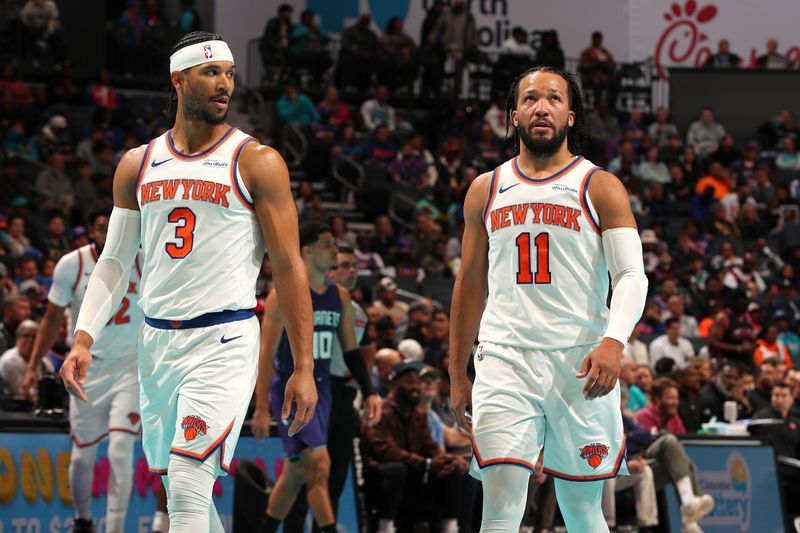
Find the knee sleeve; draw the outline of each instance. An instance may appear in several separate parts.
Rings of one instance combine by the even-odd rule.
[[[212,489],[217,476],[218,449],[202,463],[194,460],[171,454],[168,469],[168,505],[171,533],[209,533],[211,520],[210,509],[212,502]]]
[[[580,482],[555,479],[555,485],[558,503],[568,531],[602,533],[609,531],[601,507],[603,484],[602,480],[596,481]]]
[[[125,518],[131,493],[133,481],[133,471],[132,454],[136,436],[129,433],[118,431],[112,431],[109,436],[108,456],[110,464],[110,473],[107,505],[106,528],[109,533],[115,533],[123,531]]]
[[[527,490],[531,472],[520,467],[509,465],[499,465],[484,469],[481,473],[484,494],[483,505],[483,515],[480,533],[518,531],[525,511],[527,499]]]
[[[72,495],[77,518],[87,519],[91,519],[91,495],[94,467],[96,459],[97,445],[82,447],[73,444],[71,455],[71,461],[69,469],[69,474],[70,488]]]
[[[222,524],[221,520],[215,507],[212,500],[209,507],[209,525],[210,523],[209,532],[212,533],[225,533],[225,530]]]

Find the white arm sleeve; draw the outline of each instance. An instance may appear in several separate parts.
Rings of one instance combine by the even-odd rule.
[[[611,277],[612,289],[609,323],[604,337],[612,338],[625,345],[635,325],[642,315],[647,294],[648,282],[644,272],[642,246],[638,232],[633,228],[624,227],[608,229],[601,234],[605,257]]]
[[[134,210],[114,207],[110,218],[107,239],[101,255],[92,273],[81,307],[75,329],[85,331],[94,340],[119,306],[128,286],[129,270],[135,259],[140,243],[141,212]]]

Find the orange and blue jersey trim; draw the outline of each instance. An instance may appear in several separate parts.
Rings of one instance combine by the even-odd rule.
[[[231,181],[236,195],[243,204],[249,209],[254,210],[254,203],[246,199],[237,175],[238,161],[244,148],[248,143],[256,141],[254,137],[249,137],[240,142],[240,143],[235,150],[230,172]]]
[[[88,442],[82,442],[78,441],[73,432],[70,435],[71,439],[76,446],[80,448],[83,448],[95,445],[107,437],[108,437],[110,432],[115,431],[127,433],[134,435],[141,435],[141,425],[137,430],[133,430],[128,428],[114,427],[110,427],[107,431],[103,433],[95,439]]]
[[[127,428],[115,427],[110,427],[109,429],[109,433],[113,431],[116,431],[128,433],[135,435],[140,435],[142,431],[140,426],[138,430],[132,430]]]
[[[534,465],[529,462],[520,459],[512,458],[500,458],[489,460],[483,460],[479,452],[473,435],[471,437],[471,441],[475,459],[480,469],[488,468],[488,467],[506,464],[507,465],[519,466],[528,470],[532,473],[535,473]]]
[[[226,464],[225,463],[225,443],[223,442],[221,447],[220,458],[220,466],[222,470],[229,474],[230,474],[230,463]]]
[[[497,188],[498,184],[497,175],[499,167],[496,167],[492,173],[490,184],[490,189],[486,204],[483,213],[483,219],[485,224],[488,217],[490,210],[491,206],[493,202],[497,192]]]
[[[70,434],[71,439],[76,446],[80,448],[88,447],[97,444],[108,436],[108,432],[105,432],[95,439],[88,442],[79,442],[73,433]]]
[[[205,157],[209,155],[222,145],[227,138],[229,138],[235,129],[234,127],[230,127],[211,147],[197,154],[184,154],[175,148],[170,129],[167,133],[167,147],[170,153],[175,157],[181,160],[188,161],[194,161]]]
[[[593,167],[583,178],[581,186],[580,199],[582,207],[587,219],[594,230],[599,234],[601,233],[599,222],[595,218],[589,205],[588,190],[591,179],[594,174],[602,168],[599,167]]]
[[[168,474],[168,470],[166,469],[147,468],[149,472],[154,474],[163,476]]]
[[[584,159],[582,156],[577,156],[568,164],[556,173],[544,178],[532,178],[524,174],[519,166],[518,161],[519,155],[512,160],[512,169],[514,173],[522,182],[534,185],[543,185],[556,180],[562,177]]]
[[[627,447],[625,437],[623,437],[622,445],[613,469],[610,473],[587,476],[580,476],[567,474],[549,469],[544,467],[543,472],[553,477],[569,481],[587,482],[615,478],[618,474],[621,467],[623,458],[625,458],[627,454]]]
[[[137,178],[134,190],[137,194],[145,173],[146,167],[155,141],[150,141],[147,146],[137,174]]]
[[[177,448],[174,447],[170,448],[170,454],[172,454],[190,459],[200,462],[204,462],[215,450],[221,446],[224,446],[224,442],[229,435],[235,423],[235,418],[225,430],[204,452],[200,454]]]

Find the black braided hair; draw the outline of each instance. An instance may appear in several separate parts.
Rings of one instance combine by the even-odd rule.
[[[172,48],[170,52],[170,56],[179,50],[186,47],[202,42],[214,40],[222,40],[219,34],[203,31],[193,31],[182,36]],[[177,94],[173,85],[172,87],[171,85],[170,96],[163,112],[166,117],[171,117],[173,113],[173,108],[177,101]]]
[[[509,128],[513,127],[515,145],[518,151],[520,140],[516,127],[512,126],[511,114],[517,107],[519,84],[524,78],[536,72],[546,72],[559,75],[568,83],[569,108],[575,115],[573,126],[569,128],[567,138],[569,151],[576,155],[580,153],[587,137],[586,119],[580,87],[575,76],[562,70],[547,66],[537,66],[524,72],[514,80],[508,93],[506,105],[506,138],[508,138]]]

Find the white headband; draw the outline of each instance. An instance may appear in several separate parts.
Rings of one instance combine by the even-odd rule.
[[[209,40],[184,47],[172,54],[170,58],[170,72],[181,71],[205,63],[216,61],[234,61],[232,54],[226,42],[219,40]]]

